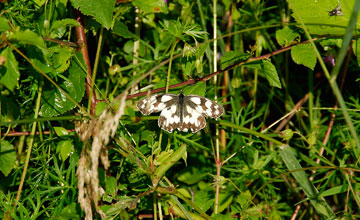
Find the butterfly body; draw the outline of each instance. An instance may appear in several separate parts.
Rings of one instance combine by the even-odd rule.
[[[181,91],[179,95],[171,94],[158,94],[141,100],[136,104],[141,113],[147,115],[156,112],[161,112],[158,121],[158,126],[170,133],[175,129],[185,132],[190,130],[194,133],[200,130],[206,126],[206,121],[205,116],[216,119],[224,113],[224,110],[222,106],[211,100],[201,96],[191,95],[184,95]]]

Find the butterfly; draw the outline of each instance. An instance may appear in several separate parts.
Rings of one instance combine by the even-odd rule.
[[[171,133],[176,129],[183,132],[191,130],[193,134],[202,129],[206,126],[206,121],[205,116],[216,119],[224,113],[224,108],[217,103],[205,97],[194,95],[184,95],[182,91],[177,95],[168,93],[155,95],[145,98],[137,102],[137,106],[141,113],[145,115],[161,111],[158,122],[159,127],[168,132]]]

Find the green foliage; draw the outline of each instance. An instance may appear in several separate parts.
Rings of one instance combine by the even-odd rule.
[[[61,0],[51,1],[33,0],[4,1],[0,21],[0,133],[0,219],[85,219],[85,213],[80,204],[79,193],[79,162],[83,155],[93,151],[94,136],[84,140],[75,123],[88,126],[86,132],[101,134],[117,121],[110,121],[102,128],[86,121],[96,122],[104,111],[123,114],[113,136],[108,136],[109,142],[101,151],[99,158],[85,158],[87,167],[109,158],[109,168],[97,167],[99,187],[90,186],[87,197],[91,197],[91,188],[99,189],[98,202],[92,201],[93,219],[135,219],[156,213],[164,218],[183,219],[287,219],[294,217],[305,219],[360,219],[359,151],[360,146],[351,128],[360,133],[359,61],[360,47],[358,31],[346,31],[348,23],[354,20],[357,25],[355,1],[336,0],[224,1],[187,0],[173,1],[159,0],[107,1]],[[224,107],[226,113],[216,120],[207,118],[207,127],[196,133],[175,131],[171,133],[161,131],[157,121],[159,113],[145,116],[136,109],[136,102],[145,96],[148,90],[164,89],[170,84],[169,92],[199,95],[214,100]],[[350,51],[344,44],[351,38],[352,52],[347,54],[344,62],[340,61],[341,50]],[[84,29],[86,42],[82,41],[75,27]],[[125,103],[115,98],[129,89]],[[343,92],[336,96],[333,83],[338,83]],[[334,68],[335,64],[341,66],[341,72]],[[86,178],[91,178],[92,173],[87,171]],[[80,15],[84,27],[78,24]],[[214,19],[217,25],[215,37]]]

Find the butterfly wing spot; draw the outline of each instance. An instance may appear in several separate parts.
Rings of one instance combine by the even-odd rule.
[[[191,101],[195,104],[200,105],[201,103],[201,98],[199,97],[193,96],[195,97],[191,97],[190,100]]]
[[[206,126],[206,122],[205,118],[200,112],[188,105],[184,108],[184,113],[183,122],[179,128],[177,129],[184,132],[186,132],[189,130],[191,130],[193,134],[200,130]]]

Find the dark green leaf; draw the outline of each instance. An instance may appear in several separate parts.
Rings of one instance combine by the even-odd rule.
[[[128,28],[124,23],[117,20],[116,21],[114,25],[113,32],[114,33],[125,38],[133,38],[134,36],[134,34],[128,30]]]
[[[104,27],[108,29],[110,29],[113,16],[113,12],[115,7],[116,0],[104,0],[100,1],[96,0],[71,0],[73,7],[77,9],[86,15],[91,16]]]
[[[81,67],[85,67],[84,62],[82,58],[80,59],[81,55],[78,52],[78,55],[73,57],[68,73],[69,74],[67,78],[59,80],[60,81],[59,86],[65,90],[75,101],[79,102],[82,98],[84,94],[85,90],[85,83],[86,71]],[[44,117],[49,117],[61,114],[75,107],[75,104],[70,101],[63,93],[63,92],[51,85],[44,86],[42,105],[40,111],[40,115]],[[80,65],[79,60],[81,60],[81,64]],[[75,58],[79,56],[79,59]]]
[[[226,53],[221,57],[221,68],[224,69],[229,66],[239,62],[247,60],[250,56],[250,54],[244,53],[237,51],[230,51]]]
[[[18,63],[10,47],[7,47],[2,51],[0,55],[2,56],[6,59],[4,65],[0,67],[0,84],[2,84],[7,88],[12,91],[13,91],[19,79],[20,73],[18,67]]]
[[[58,20],[54,21],[52,25],[51,24],[50,33],[51,31],[50,36],[52,38],[61,38],[65,32],[67,26],[71,26],[78,27],[79,25],[79,24],[76,20],[72,19],[61,19],[63,20]]]

